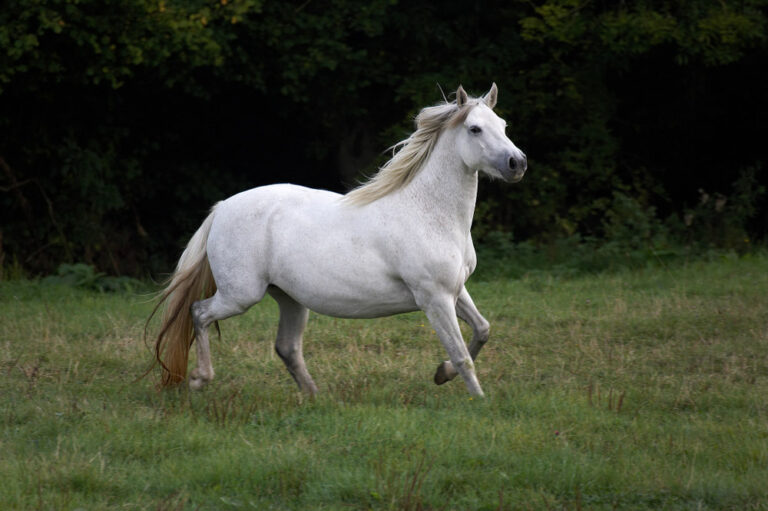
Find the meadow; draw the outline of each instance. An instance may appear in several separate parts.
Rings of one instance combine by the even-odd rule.
[[[534,270],[518,278],[470,280],[468,288],[491,325],[491,338],[475,364],[487,398],[471,399],[460,379],[438,387],[431,380],[445,353],[422,313],[367,321],[311,316],[305,339],[305,357],[321,393],[314,400],[301,395],[273,349],[278,310],[269,298],[243,316],[222,322],[222,339],[211,336],[216,380],[202,392],[155,390],[156,372],[141,379],[153,356],[143,337],[144,322],[152,307],[151,296],[137,292],[102,293],[26,280],[0,281],[0,501],[2,509],[402,509],[406,510],[619,509],[768,509],[768,255],[760,253],[581,276]]]

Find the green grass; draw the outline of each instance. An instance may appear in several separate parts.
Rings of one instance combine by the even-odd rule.
[[[136,380],[152,358],[142,339],[143,322],[153,306],[146,297],[127,294],[103,294],[24,281],[0,282],[0,502],[3,509],[624,509],[768,509],[768,256],[760,255],[591,276],[564,277],[539,271],[516,280],[473,282],[468,288],[492,325],[492,337],[476,364],[487,399],[470,399],[461,380],[437,388],[430,380],[444,353],[422,313],[369,321],[342,320],[312,315],[306,336],[304,354],[322,395],[312,401],[300,395],[272,347],[277,321],[277,307],[268,300],[243,316],[222,322],[223,339],[212,341],[217,378],[204,392],[155,391],[152,379]]]

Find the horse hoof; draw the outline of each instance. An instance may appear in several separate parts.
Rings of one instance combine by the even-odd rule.
[[[448,373],[447,366],[450,362],[444,362],[439,365],[436,372],[434,376],[434,380],[435,384],[440,385],[444,384],[452,379]]]

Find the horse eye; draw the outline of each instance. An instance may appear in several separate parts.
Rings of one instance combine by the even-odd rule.
[[[472,126],[468,129],[471,133],[476,135],[482,132],[482,130],[480,127],[476,126]]]

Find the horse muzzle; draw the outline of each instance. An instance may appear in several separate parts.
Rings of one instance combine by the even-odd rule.
[[[506,182],[515,183],[521,181],[527,169],[527,157],[522,153],[519,155],[510,156],[507,160],[507,168],[502,173],[502,174]]]

